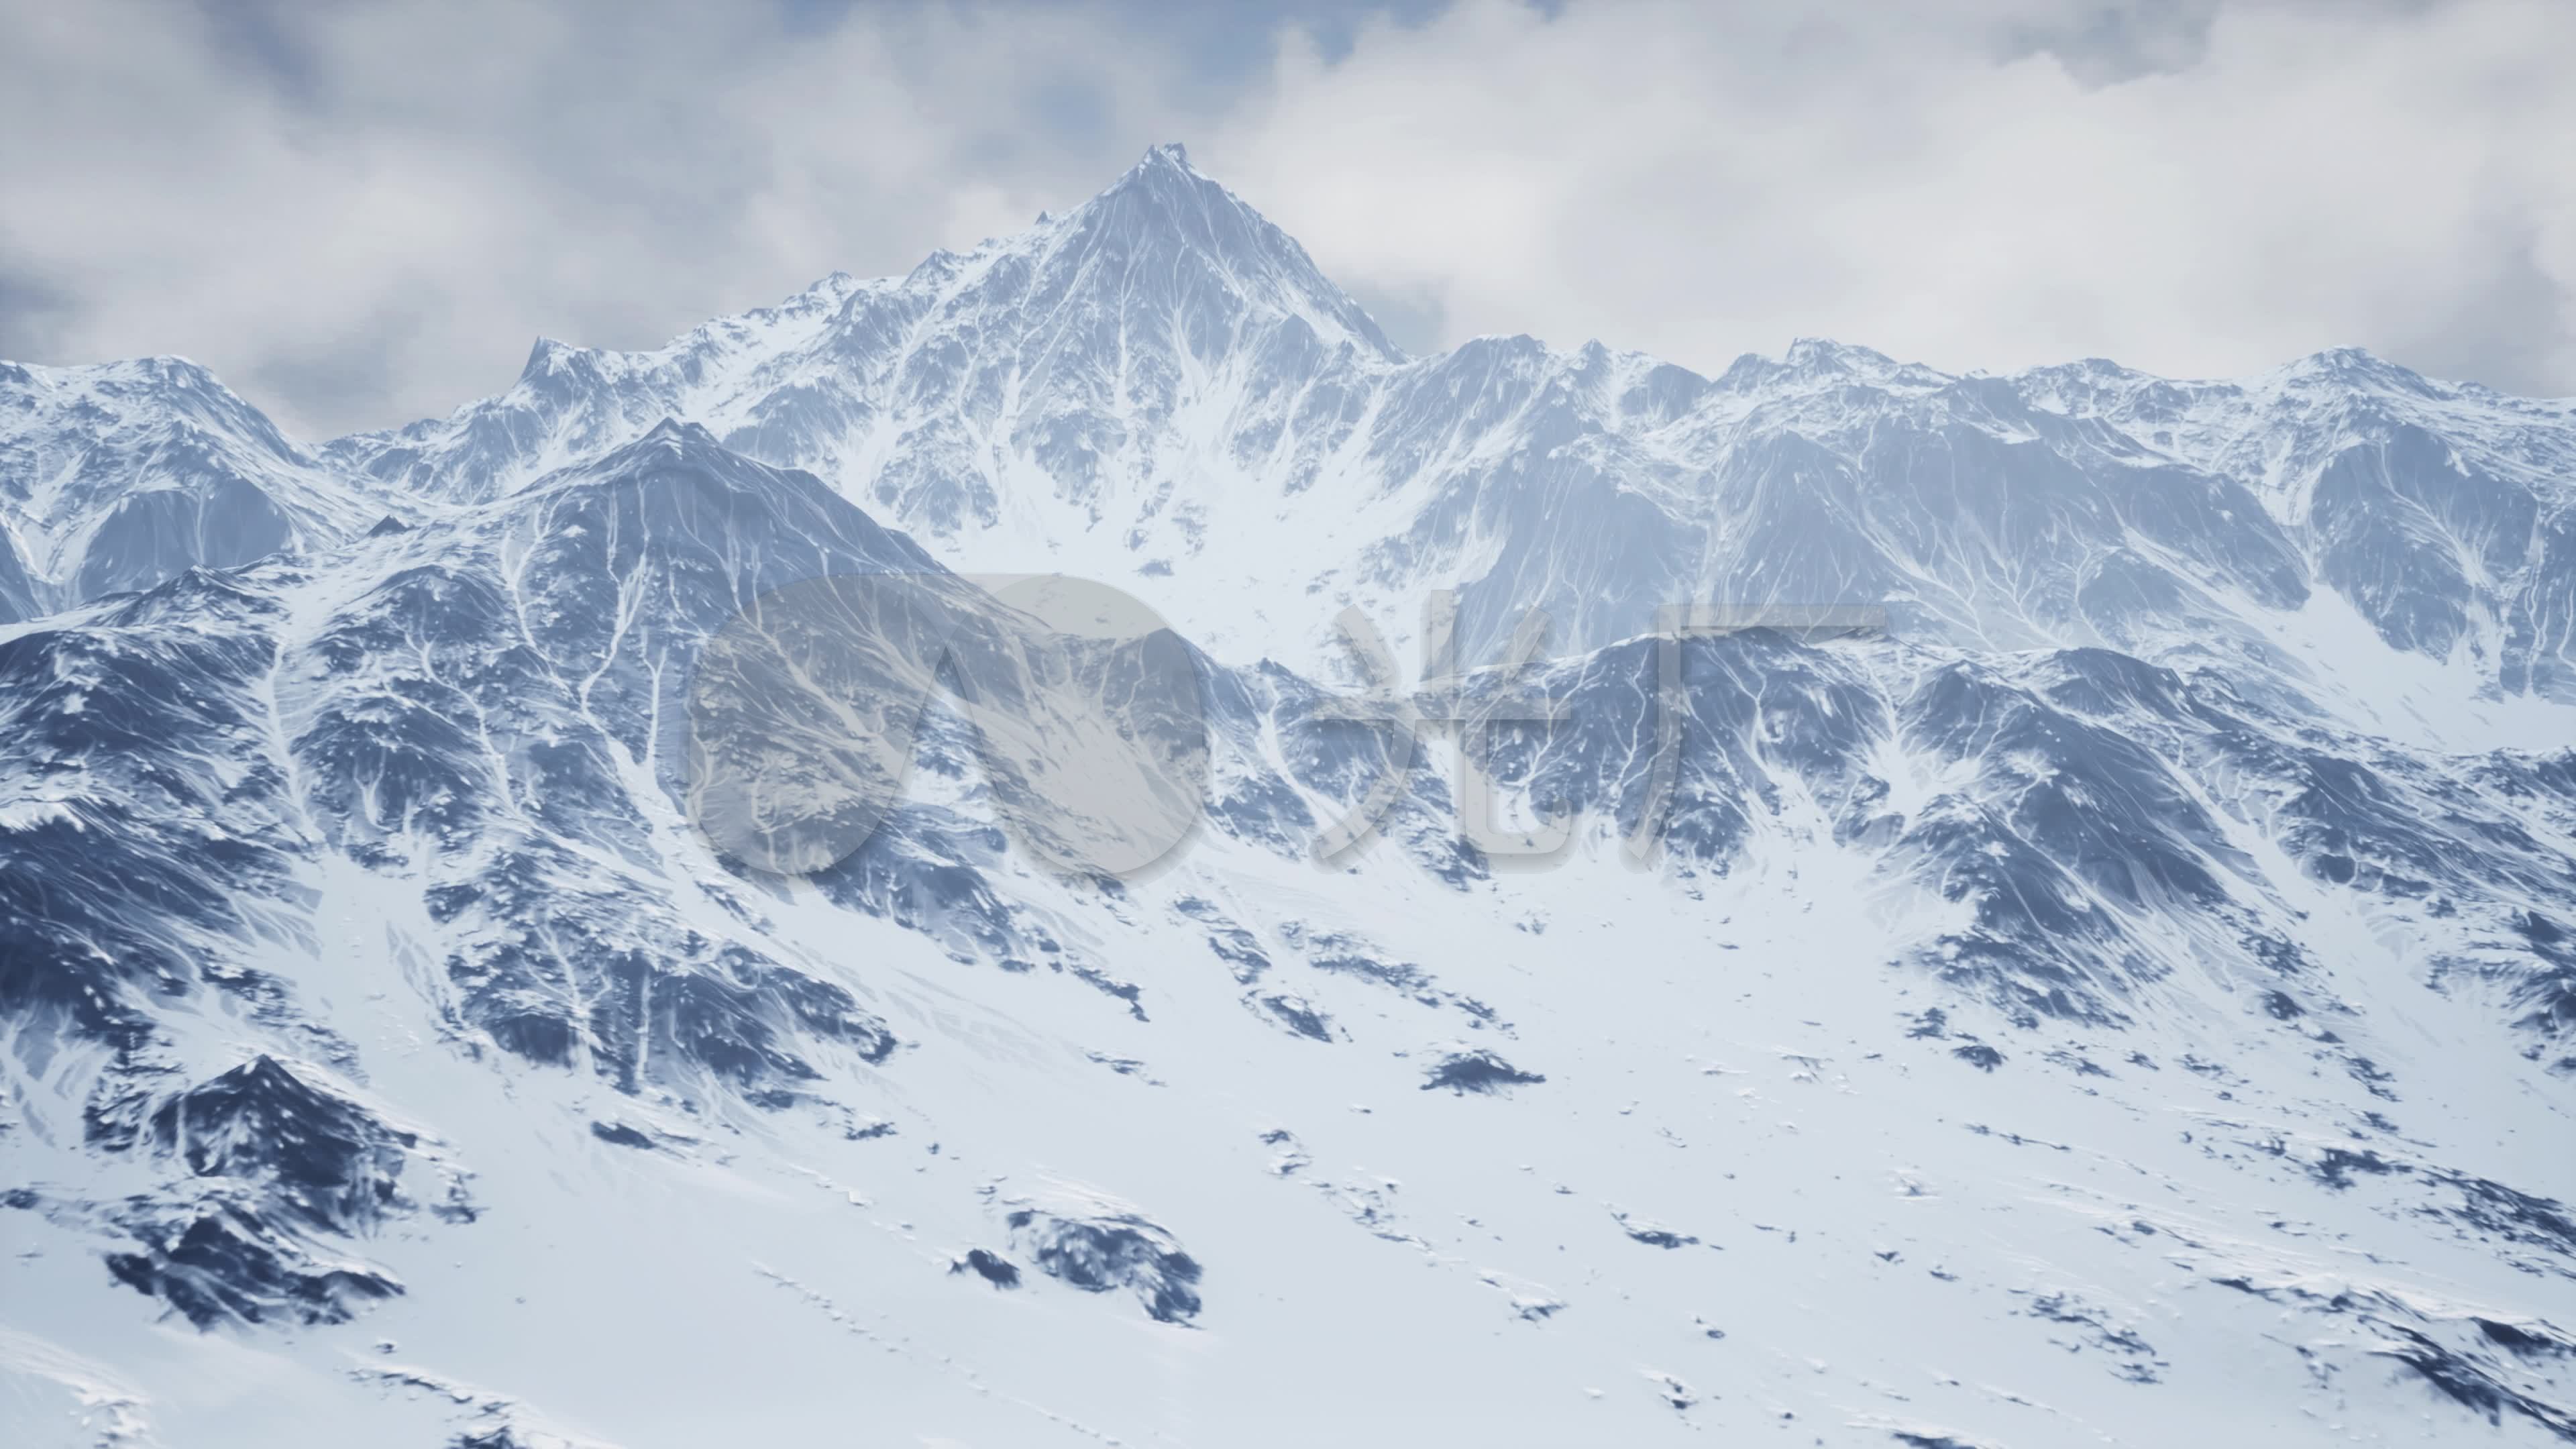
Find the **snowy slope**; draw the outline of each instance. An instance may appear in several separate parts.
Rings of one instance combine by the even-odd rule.
[[[154,363],[36,373],[7,457],[25,617],[0,620],[0,1408],[12,1443],[563,1445],[798,1443],[2094,1445],[2569,1442],[2576,1418],[2576,752],[2567,747],[2569,409],[2434,383],[2343,353],[2238,384],[2169,384],[2100,364],[1962,379],[1822,342],[1706,380],[1635,356],[1499,340],[1403,359],[1287,239],[1164,149],[1083,210],[884,284],[845,279],[642,356],[541,345],[517,388],[438,423],[301,450],[212,383]],[[1558,719],[1395,736],[1338,717],[1330,610],[1357,603],[1411,667],[1423,594],[1454,585],[1475,659],[1530,605],[1556,620],[1528,687]],[[142,592],[66,589],[84,520],[172,488],[143,437],[190,437],[295,524],[256,560],[176,549]],[[1063,871],[1075,756],[1162,759],[1198,803],[1188,838],[1144,870]],[[851,806],[887,761],[804,732],[834,718],[907,743],[910,776],[863,836],[829,811],[803,823],[850,854],[800,876],[757,869],[721,785]],[[1125,585],[1179,629],[1134,652],[1082,638],[1006,573],[1037,563]],[[1889,629],[1635,638],[1675,599],[1885,606]],[[1553,855],[1518,855],[1459,813],[1461,756],[1571,835]],[[1425,714],[1511,712],[1493,674],[1402,687]],[[752,692],[706,688],[749,622],[786,668]],[[1384,777],[1400,783],[1375,838],[1319,861],[1315,850]]]

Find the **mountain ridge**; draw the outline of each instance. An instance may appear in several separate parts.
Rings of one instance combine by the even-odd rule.
[[[2569,419],[2339,354],[2242,384],[2184,385],[2091,363],[1983,379],[1816,341],[1708,378],[1635,354],[1503,338],[1391,361],[1176,152],[1152,153],[1118,203],[881,283],[843,277],[643,355],[538,343],[510,392],[406,429],[262,457],[250,416],[208,434],[193,472],[156,461],[180,407],[0,413],[0,459],[85,458],[0,480],[63,592],[69,547],[130,498],[253,487],[295,528],[251,559],[176,527],[107,553],[120,586],[0,625],[0,1388],[41,1442],[654,1446],[863,1436],[1018,1444],[1346,1442],[1374,1427],[1509,1446],[1801,1435],[1840,1445],[2101,1442],[2576,1442],[2576,1181],[2562,1152],[2576,1109],[2576,757],[2565,722]],[[1192,825],[1145,869],[1081,869],[1093,780],[1141,747]],[[1138,268],[1177,186],[1205,236],[1247,238],[1267,263]],[[1102,636],[1098,597],[1049,610],[1025,572],[1087,574],[1152,607]],[[1424,593],[1454,587],[1462,668],[1409,668]],[[1355,693],[1331,627],[1348,607],[1390,639],[1393,676]],[[1530,607],[1556,625],[1527,669],[1479,668]],[[1677,601],[1755,626],[1668,639],[1651,611]],[[1858,603],[1889,626],[1807,629],[1789,609]],[[65,476],[77,507],[22,507]]]
[[[2084,362],[1997,376],[1947,373],[1854,346],[1801,338],[1780,360],[1749,354],[1713,377],[1594,343],[1567,353],[1526,338],[1478,338],[1421,359],[1361,345],[1323,314],[1349,303],[1285,238],[1221,187],[1160,148],[1081,210],[876,283],[836,277],[776,308],[707,325],[650,354],[541,353],[545,374],[441,421],[325,445],[336,463],[432,491],[498,486],[673,414],[701,418],[732,448],[825,477],[961,563],[1072,572],[1153,591],[1194,638],[1238,652],[1272,652],[1308,671],[1337,668],[1332,608],[1361,606],[1401,648],[1414,638],[1408,605],[1433,586],[1461,589],[1467,658],[1490,657],[1523,607],[1554,615],[1563,647],[1587,648],[1646,631],[1663,603],[1888,603],[1913,610],[1912,627],[1997,634],[1958,599],[1976,585],[1933,520],[1868,476],[1873,433],[1899,428],[1921,452],[2038,442],[2077,469],[2160,470],[2183,489],[2253,487],[2237,510],[2296,537],[2295,552],[2393,648],[2456,664],[2459,678],[2373,705],[2396,719],[2423,713],[2424,691],[2576,697],[2563,577],[2574,534],[2569,406],[2430,382],[2354,349],[2331,350],[2240,382],[2182,383]],[[2290,648],[2322,649],[2296,608],[2209,595],[2226,574],[2140,549],[2136,516],[2123,514],[2013,591],[2032,600],[2014,626],[2031,643],[2142,645],[2085,623],[2071,596],[2105,565],[2121,573],[2099,587],[2171,597],[2178,636],[2291,637]],[[2407,459],[2422,499],[2373,478],[2367,451],[2392,444],[2459,463],[2456,486]],[[1130,245],[1169,260],[1117,287],[1096,260]],[[2375,579],[2420,575],[2407,590],[2443,596],[2432,613],[2404,614]],[[1765,531],[1811,540],[1807,561],[1771,559]],[[1289,300],[1233,280],[1290,274]],[[1652,560],[1619,581],[1603,574],[1610,556]],[[1977,568],[2007,578],[2023,564],[1999,553]],[[1236,231],[1209,230],[1206,215],[1250,218]],[[1596,519],[1560,542],[1554,518]],[[2514,567],[2516,545],[2548,566]]]

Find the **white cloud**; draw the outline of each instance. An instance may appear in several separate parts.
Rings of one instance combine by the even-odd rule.
[[[61,362],[170,350],[196,356],[304,432],[396,422],[505,386],[539,332],[602,345],[649,346],[714,313],[767,303],[833,269],[903,272],[931,248],[1014,226],[1133,162],[1123,117],[1091,140],[1064,140],[1030,109],[1045,84],[1070,75],[1110,96],[1147,93],[1100,18],[1072,11],[872,13],[815,35],[773,25],[764,10],[681,4],[560,10],[487,1],[467,6],[340,5],[299,11],[270,38],[290,53],[249,54],[212,22],[190,25],[162,5],[24,6],[0,33],[0,284],[54,304],[0,322],[0,350]]]
[[[828,24],[749,7],[332,6],[176,24],[167,8],[21,4],[0,18],[0,353],[61,362],[169,350],[197,356],[307,435],[434,412],[507,383],[533,334],[648,346],[710,314],[767,302],[833,268],[882,273],[1082,199],[1157,139],[1188,139],[1200,164],[1272,214],[1349,287],[1444,341],[1487,330],[1644,348],[1705,369],[1800,334],[1834,335],[1952,367],[2016,365],[2091,353],[2187,375],[2243,371],[2353,341],[2425,368],[2527,389],[2576,390],[2576,104],[2557,74],[2576,51],[2576,6],[2496,0],[2436,6],[2271,3],[2110,6],[2090,0],[1985,0],[1969,9],[1877,3],[1790,6],[1576,0],[1553,19],[1518,4],[1468,4],[1421,25],[1367,24],[1331,59],[1287,29],[1270,69],[1220,73],[1144,7],[855,8]]]
[[[2426,368],[2576,392],[2576,90],[2561,79],[2576,52],[2576,6],[2483,2],[2404,12],[2365,6],[2237,6],[2217,15],[2201,43],[2158,54],[2177,69],[2089,87],[2049,53],[1998,60],[1997,38],[2047,21],[2042,7],[1989,8],[1972,23],[1926,24],[1913,10],[1638,3],[1571,6],[1553,22],[1516,7],[1468,7],[1424,29],[1375,31],[1336,65],[1291,48],[1267,97],[1221,130],[1206,159],[1299,234],[1329,271],[1436,304],[1451,335],[1528,330],[1565,345],[1596,336],[1705,368],[1800,335],[1832,335],[1955,368],[2013,366],[2091,354],[2190,376],[2248,371],[2327,346],[2359,342]]]

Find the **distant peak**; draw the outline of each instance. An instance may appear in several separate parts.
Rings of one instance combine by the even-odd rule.
[[[548,337],[540,336],[534,342],[522,371],[522,376],[528,378],[545,376],[562,370],[580,357],[582,350],[571,345]]]
[[[2332,387],[2399,391],[2429,397],[2444,396],[2445,387],[2408,368],[2358,346],[2342,346],[2322,350],[2291,362],[2275,375],[2295,384],[2321,384]]]
[[[85,387],[102,384],[159,388],[224,390],[215,375],[196,361],[176,354],[156,354],[101,363],[56,365],[1,363],[22,380],[50,387]]]
[[[165,354],[142,359],[142,368],[155,378],[172,386],[182,388],[205,386],[219,386],[213,374],[206,368],[192,359],[182,356]]]
[[[2404,374],[2409,371],[2359,346],[2340,346],[2319,351],[2297,360],[2289,366],[2297,373],[2379,377]]]
[[[1224,185],[1192,166],[1183,144],[1156,144],[1112,185],[1045,229],[1047,246],[1110,246],[1126,266],[1148,251],[1167,262],[1195,254],[1220,287],[1252,297],[1311,323],[1329,345],[1346,339],[1376,357],[1394,361],[1403,355],[1361,308],[1323,274],[1296,241]]]
[[[864,283],[848,271],[836,269],[781,304],[781,310],[794,310],[800,307],[820,306],[833,307],[845,302],[849,296],[861,289]]]
[[[1192,165],[1185,146],[1174,141],[1151,146],[1137,162],[1102,194],[1108,197],[1141,193],[1164,198],[1187,196],[1205,199],[1218,195],[1241,205],[1224,186]]]
[[[1737,393],[1777,388],[1799,391],[1856,384],[1873,388],[1927,389],[1947,386],[1957,378],[1918,362],[1901,362],[1873,348],[1812,336],[1794,338],[1783,356],[1776,359],[1760,353],[1747,353],[1737,358],[1714,382],[1722,389]]]
[[[1802,336],[1792,340],[1784,359],[1791,367],[1850,367],[1856,365],[1892,365],[1892,359],[1873,349],[1820,337]]]
[[[675,447],[688,444],[713,445],[717,442],[713,434],[696,422],[666,415],[640,440],[646,443],[657,443],[666,447]]]

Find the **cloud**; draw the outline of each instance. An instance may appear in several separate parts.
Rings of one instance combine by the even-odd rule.
[[[1141,148],[1138,100],[1176,92],[1185,68],[1165,62],[1160,81],[1116,45],[1115,16],[1072,9],[856,11],[831,24],[748,6],[333,5],[181,12],[159,5],[30,3],[0,22],[0,294],[46,299],[43,311],[0,315],[0,354],[67,362],[166,350],[197,356],[304,433],[402,421],[508,385],[535,333],[613,346],[651,346],[716,312],[766,304],[834,269],[902,273],[933,248],[1016,227],[1116,175]],[[1087,108],[1095,124],[1068,128],[1066,114]]]
[[[1530,330],[1564,345],[1596,336],[1704,368],[1805,335],[1833,335],[1951,368],[2003,368],[2094,354],[2185,376],[2246,372],[2331,345],[2364,344],[2430,370],[2527,390],[2576,392],[2576,165],[2576,91],[2558,78],[2576,43],[2576,9],[2554,4],[2156,7],[2127,22],[2075,23],[2110,8],[1992,5],[1932,22],[1917,8],[1571,5],[1552,20],[1518,7],[1464,7],[1430,26],[1367,35],[1338,63],[1289,47],[1266,94],[1200,152],[1301,237],[1329,271],[1428,302],[1449,334]]]
[[[2527,391],[2576,393],[2576,176],[2560,159],[2576,108],[2550,61],[2576,52],[2576,8],[2501,0],[2442,5],[1984,0],[1971,4],[1472,3],[1387,16],[1346,0],[1309,15],[1172,26],[1152,4],[856,6],[225,4],[175,18],[168,6],[0,4],[0,355],[69,362],[168,350],[195,355],[306,436],[437,412],[506,384],[536,333],[599,345],[650,346],[710,315],[768,302],[835,268],[879,275],[1081,200],[1157,139],[1187,139],[1199,164],[1271,214],[1413,346],[1523,330],[1569,345],[1596,337],[1707,369],[1802,334],[1838,336],[1958,369],[2100,355],[2183,375],[2244,372],[2332,344],[2361,343],[2428,370]]]

